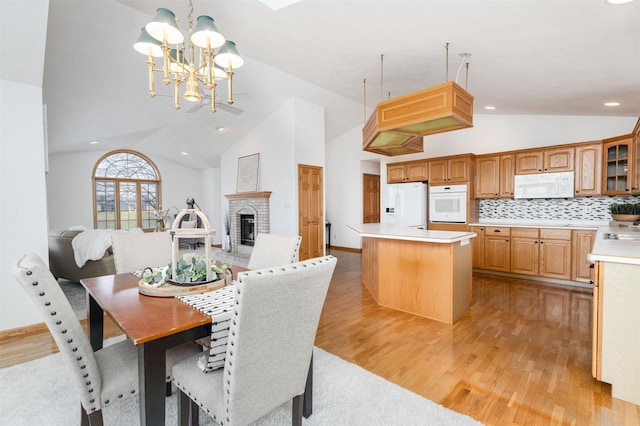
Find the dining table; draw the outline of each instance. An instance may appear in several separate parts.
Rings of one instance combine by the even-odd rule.
[[[94,352],[103,347],[104,325],[105,314],[120,328],[131,342],[137,346],[138,358],[139,390],[140,425],[165,425],[166,369],[165,350],[211,335],[212,318],[174,297],[157,297],[140,294],[138,287],[139,278],[130,273],[125,273],[81,279],[81,283],[86,290],[87,300],[89,338]],[[303,400],[303,414],[306,419],[312,412],[312,386],[313,360],[311,360]],[[234,268],[234,275],[247,269]]]

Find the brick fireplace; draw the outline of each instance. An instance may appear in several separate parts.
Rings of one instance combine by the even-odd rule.
[[[224,195],[229,201],[228,213],[230,220],[230,231],[231,253],[250,254],[253,247],[250,241],[259,233],[270,233],[269,220],[269,200],[271,192],[267,192],[257,192],[233,194]],[[245,229],[244,235],[241,234],[243,221],[246,224],[251,216],[253,216],[251,223],[253,232],[249,232]]]

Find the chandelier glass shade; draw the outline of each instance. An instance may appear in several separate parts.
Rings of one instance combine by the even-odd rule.
[[[210,92],[205,96],[210,97],[211,113],[216,111],[216,92],[217,80],[227,80],[228,90],[227,104],[233,104],[232,81],[234,70],[245,64],[238,51],[234,42],[226,39],[217,29],[212,18],[205,15],[199,16],[194,29],[192,25],[193,4],[189,1],[189,37],[187,41],[178,26],[175,15],[170,9],[159,8],[154,18],[142,28],[139,38],[133,46],[136,51],[148,57],[147,62],[149,78],[149,97],[155,97],[155,73],[160,72],[163,76],[163,84],[168,85],[174,83],[174,108],[179,110],[180,86],[184,84],[183,99],[194,102],[200,102],[203,98],[201,90]],[[162,68],[157,68],[153,58],[162,58]]]

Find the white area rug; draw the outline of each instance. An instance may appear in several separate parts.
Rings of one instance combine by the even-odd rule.
[[[477,425],[481,424],[469,417],[447,409],[344,360],[317,348],[314,352],[314,378],[313,415],[308,419],[302,419],[305,425],[466,425]],[[41,359],[0,370],[0,425],[7,426],[59,425],[64,426],[79,424],[80,404],[60,356],[56,354]],[[137,399],[133,398],[104,410],[105,425],[125,426],[139,424]],[[291,425],[291,403],[289,402],[255,423],[259,425]],[[175,394],[167,399],[166,425],[177,424],[176,399]],[[215,425],[212,419],[200,412],[200,425]]]

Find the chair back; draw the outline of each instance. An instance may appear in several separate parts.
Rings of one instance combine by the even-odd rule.
[[[329,285],[337,260],[331,255],[292,264],[248,272],[240,273],[237,281],[236,309],[230,326],[225,365],[224,378],[225,412],[229,417],[227,424],[249,424],[285,402],[304,392],[319,320]]]
[[[70,366],[69,371],[73,378],[74,386],[87,413],[101,409],[102,377],[91,345],[68,300],[55,279],[39,256],[33,253],[29,253],[22,257],[13,267],[13,275],[18,282],[25,290],[41,314],[65,361]]]
[[[112,236],[112,248],[116,273],[128,273],[148,267],[166,267],[171,261],[171,235],[167,232],[137,233],[125,233],[117,233]]]
[[[258,233],[255,242],[248,264],[248,268],[253,270],[288,264],[298,261],[298,253],[301,241],[301,236],[286,236],[267,233]]]

